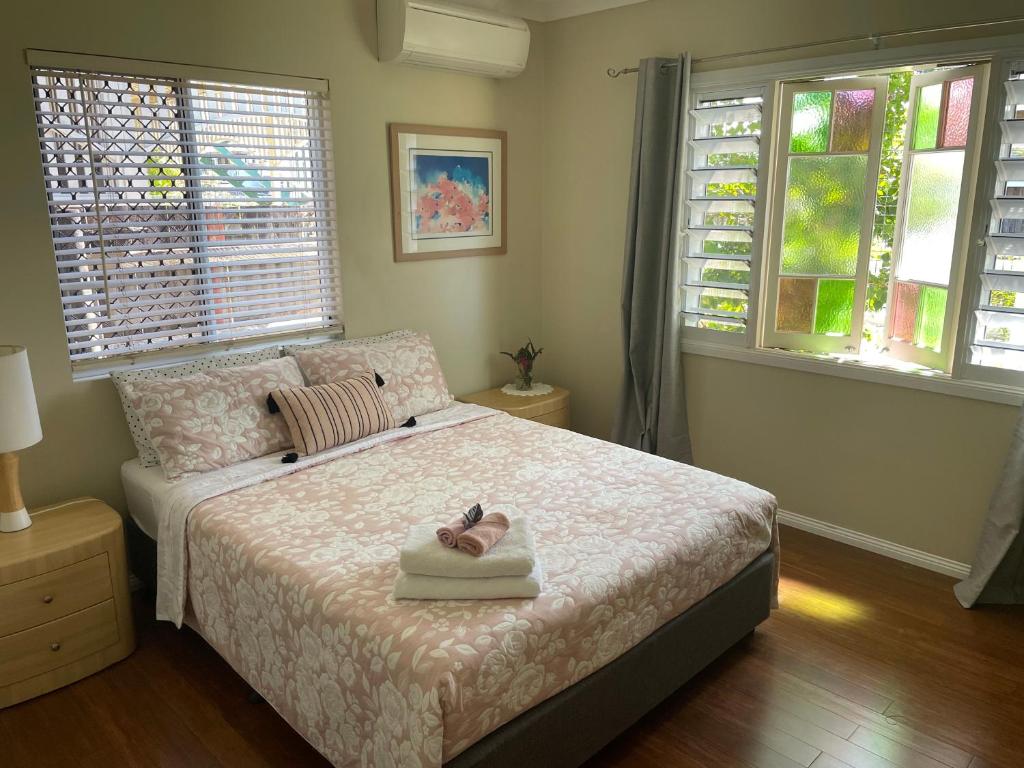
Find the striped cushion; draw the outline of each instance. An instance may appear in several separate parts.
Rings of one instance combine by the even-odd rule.
[[[391,410],[385,402],[375,381],[375,373],[368,373],[331,383],[308,387],[275,390],[269,394],[284,417],[298,454],[307,456],[381,432],[395,428],[396,422]]]

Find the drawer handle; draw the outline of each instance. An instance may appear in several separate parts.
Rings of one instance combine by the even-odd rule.
[[[60,651],[61,647],[61,643],[59,642],[55,642],[50,644],[50,650],[54,652]]]
[[[42,602],[46,604],[49,604],[53,602],[53,596],[51,595],[46,595],[42,597]]]

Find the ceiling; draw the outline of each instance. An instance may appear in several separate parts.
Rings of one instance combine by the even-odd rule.
[[[587,14],[612,8],[646,2],[646,0],[453,0],[453,4],[470,6],[543,22]]]

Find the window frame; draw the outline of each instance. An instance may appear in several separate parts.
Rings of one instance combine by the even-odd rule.
[[[112,77],[163,80],[175,83],[183,109],[193,112],[191,83],[219,85],[235,89],[280,89],[318,94],[322,102],[310,111],[311,128],[315,124],[322,133],[319,141],[309,151],[314,156],[320,156],[323,173],[311,171],[310,188],[321,192],[314,205],[330,217],[330,236],[318,235],[312,242],[320,243],[318,260],[329,266],[319,279],[325,287],[321,295],[330,296],[334,310],[324,324],[288,329],[267,328],[255,333],[217,335],[216,330],[187,342],[159,345],[152,349],[116,351],[97,357],[74,359],[69,341],[66,337],[72,379],[76,381],[104,377],[112,371],[136,366],[157,365],[192,360],[217,352],[265,348],[288,341],[332,339],[344,333],[344,311],[338,251],[336,195],[333,174],[333,136],[321,129],[330,123],[330,84],[327,79],[256,72],[233,69],[45,50],[26,49],[24,53],[27,81],[35,100],[35,72],[48,70],[107,74]],[[193,182],[199,177],[195,168],[185,167],[181,174],[187,181],[185,194],[191,198],[200,199]],[[197,302],[206,307],[210,286],[204,282],[196,287]],[[205,253],[196,250],[194,270],[205,275]],[[47,211],[51,210],[45,165],[41,193]],[[194,141],[193,131],[187,127],[182,130],[184,146]],[[51,243],[54,235],[52,217],[48,214]],[[199,119],[191,114],[189,121]]]
[[[859,352],[863,325],[863,307],[866,295],[874,215],[875,187],[870,182],[877,179],[881,155],[881,135],[884,122],[887,83],[883,77],[865,78],[839,78],[826,81],[784,82],[779,84],[778,117],[778,130],[773,134],[771,151],[775,178],[766,204],[773,203],[770,218],[770,239],[762,246],[767,255],[766,263],[767,273],[764,282],[764,311],[761,326],[760,347],[790,349],[794,343],[810,353],[855,354]],[[867,155],[864,208],[861,213],[860,233],[855,274],[854,309],[850,335],[841,337],[776,331],[778,287],[781,276],[781,260],[789,161],[795,158],[831,157]],[[857,85],[861,91],[871,86],[876,92],[867,152],[791,153],[788,146],[781,146],[790,140],[793,101],[797,93],[830,90],[834,94],[840,90],[852,90]],[[836,276],[814,275],[816,281]]]
[[[966,298],[963,289],[966,265],[970,260],[970,223],[973,213],[981,160],[978,146],[989,116],[986,109],[987,103],[982,94],[987,92],[990,67],[989,63],[979,63],[957,70],[938,70],[911,78],[908,106],[907,136],[905,140],[894,236],[889,287],[890,306],[886,316],[885,341],[889,355],[897,359],[949,373],[955,359],[961,306]],[[974,73],[971,110],[972,119],[964,149],[964,161],[952,252],[942,336],[939,351],[919,347],[892,337],[898,268],[902,254],[913,157],[923,154],[949,151],[941,148],[918,150],[913,148],[912,130],[915,125],[917,101],[920,90],[928,85],[961,79],[969,71]]]
[[[970,250],[966,271],[958,326],[961,330],[957,342],[952,374],[956,378],[987,383],[998,386],[1024,389],[1024,372],[971,363],[971,346],[977,331],[977,310],[983,290],[982,275],[987,259],[987,239],[995,216],[990,202],[995,193],[998,180],[997,163],[1003,142],[1000,124],[1006,104],[1004,83],[1008,80],[1014,65],[1024,66],[1024,41],[1019,47],[1009,48],[993,58],[986,95],[986,119],[979,147],[979,161],[975,196],[968,242]]]
[[[952,363],[949,371],[909,370],[895,359],[890,365],[841,355],[818,355],[758,347],[756,333],[735,334],[681,327],[682,352],[922,390],[1019,406],[1024,392],[1024,373],[968,363],[969,340],[974,334],[974,308],[971,304],[980,294],[980,270],[984,260],[984,238],[991,219],[983,212],[988,209],[989,188],[995,189],[995,161],[1000,147],[998,121],[992,118],[992,106],[1005,103],[998,100],[1012,63],[1024,60],[1024,33],[981,38],[943,41],[941,35],[935,35],[935,42],[862,51],[733,67],[695,61],[690,93],[766,85],[773,105],[783,80],[837,76],[854,72],[879,74],[919,62],[946,65],[985,60],[989,62],[988,85],[982,100],[986,114],[979,138],[974,197],[965,255],[962,260],[964,273]],[[754,330],[763,326],[764,301],[759,298]],[[761,243],[755,243],[755,254],[763,254],[767,233],[761,232]],[[760,269],[750,278],[764,287]],[[728,336],[743,336],[743,341],[722,338]],[[757,205],[767,204],[761,194]]]
[[[685,177],[681,185],[680,208],[677,231],[677,241],[673,249],[679,264],[680,316],[684,308],[683,288],[687,267],[683,261],[689,253],[690,239],[688,232],[692,209],[689,203],[692,182],[690,171],[695,151],[692,143],[696,136],[696,117],[690,113],[700,102],[753,96],[757,92],[761,97],[761,129],[759,141],[759,159],[756,174],[759,193],[754,200],[754,225],[751,232],[750,274],[748,287],[746,327],[743,333],[727,332],[687,326],[680,319],[683,335],[692,339],[734,346],[751,346],[756,340],[760,302],[760,276],[762,256],[760,246],[764,236],[767,197],[761,193],[762,183],[769,184],[771,163],[764,136],[770,136],[774,120],[774,90],[770,82],[763,81],[700,90],[691,88],[688,100],[684,136],[685,148],[682,161],[682,172]]]

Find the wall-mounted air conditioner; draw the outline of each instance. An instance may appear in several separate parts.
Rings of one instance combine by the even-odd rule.
[[[514,77],[525,68],[529,51],[530,29],[524,20],[484,11],[430,0],[377,0],[378,56],[381,61],[391,61],[494,77]]]

